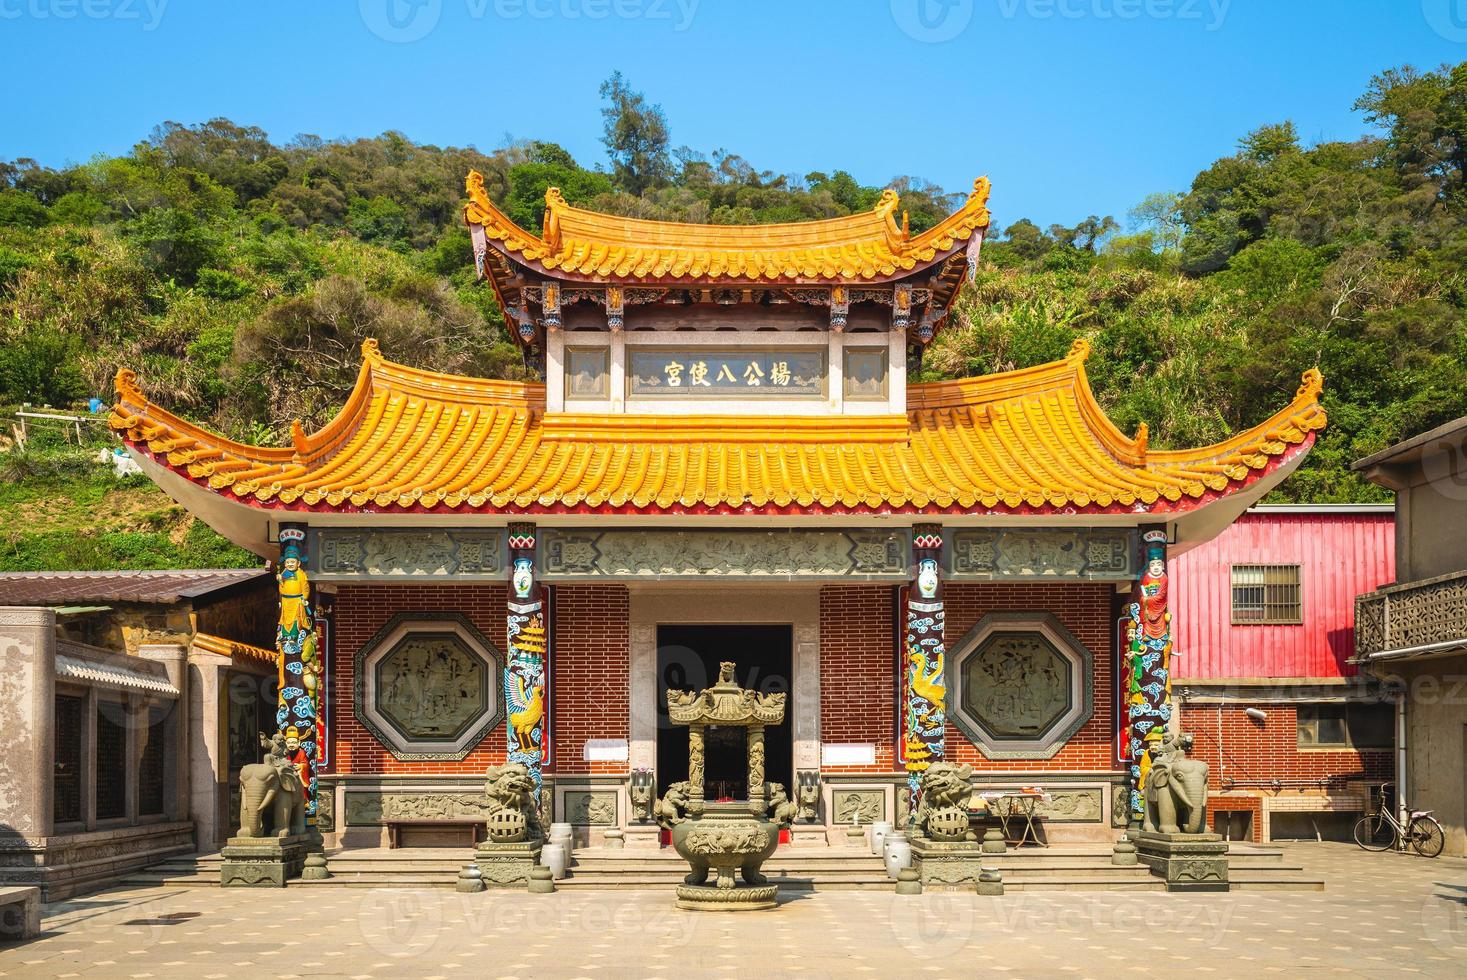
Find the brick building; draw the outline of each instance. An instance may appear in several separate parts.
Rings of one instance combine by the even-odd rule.
[[[1394,778],[1395,696],[1362,674],[1354,663],[1354,596],[1394,580],[1392,505],[1265,505],[1253,508],[1218,537],[1172,562],[1177,624],[1173,680],[1180,724],[1196,738],[1194,754],[1210,763],[1213,780],[1211,824],[1220,832],[1254,841],[1325,837],[1346,840],[1372,789]]]
[[[1054,363],[956,382],[908,383],[908,365],[932,339],[977,260],[988,217],[984,180],[956,212],[922,233],[909,232],[892,192],[865,214],[798,224],[754,227],[663,224],[580,211],[551,190],[541,234],[513,226],[470,176],[466,214],[479,271],[544,381],[515,383],[436,374],[390,361],[369,341],[357,385],[335,420],[279,449],[241,445],[196,427],[151,401],[132,372],[121,372],[112,423],[146,472],[198,517],[243,546],[280,561],[281,729],[292,729],[312,758],[314,819],[332,840],[377,845],[395,828],[428,843],[438,823],[474,815],[486,766],[519,761],[543,781],[542,805],[593,842],[613,828],[646,847],[657,841],[628,788],[650,777],[658,792],[687,775],[687,741],[667,723],[666,692],[704,687],[731,660],[744,687],[789,693],[785,723],[767,732],[768,781],[820,788],[817,818],[795,827],[797,842],[822,843],[853,822],[901,816],[925,768],[942,759],[972,764],[985,788],[1045,787],[1044,822],[1050,839],[1107,840],[1132,817],[1145,749],[1162,735],[1173,710],[1168,560],[1212,539],[1298,466],[1325,422],[1316,371],[1271,419],[1212,447],[1160,452],[1109,421],[1087,385],[1085,340]],[[738,752],[709,730],[706,783],[713,796],[749,796]],[[1122,650],[1115,623],[1134,622]]]

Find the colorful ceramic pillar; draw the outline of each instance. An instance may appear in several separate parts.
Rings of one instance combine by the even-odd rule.
[[[316,822],[317,769],[324,757],[325,733],[321,700],[323,692],[322,654],[318,647],[310,584],[306,570],[305,527],[298,525],[283,525],[278,535],[282,554],[276,574],[279,600],[279,614],[276,637],[278,656],[277,732],[284,737],[287,757],[299,770],[304,791],[308,826],[314,827]]]
[[[507,606],[507,651],[503,682],[506,705],[508,762],[525,764],[534,780],[537,805],[541,803],[542,767],[548,757],[547,696],[547,668],[548,636],[543,591],[535,577],[535,528],[533,524],[517,523],[508,527],[511,591]]]
[[[1127,647],[1125,655],[1127,715],[1127,746],[1131,767],[1131,815],[1133,825],[1139,825],[1144,809],[1143,803],[1146,778],[1150,767],[1149,749],[1163,737],[1172,715],[1170,669],[1173,635],[1168,595],[1167,533],[1161,529],[1143,533],[1144,570],[1137,587],[1135,599],[1128,608]]]
[[[934,763],[942,760],[945,754],[945,683],[944,610],[939,563],[942,545],[941,527],[937,525],[918,525],[914,528],[913,549],[916,570],[915,583],[908,589],[902,660],[903,669],[901,750],[902,762],[908,777],[911,799],[909,814],[915,814],[920,804],[920,786],[923,773]]]

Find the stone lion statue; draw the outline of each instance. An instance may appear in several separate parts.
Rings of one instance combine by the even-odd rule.
[[[655,822],[665,830],[670,830],[688,818],[686,812],[689,801],[690,783],[684,780],[671,783],[663,797],[654,802],[652,811]]]
[[[972,765],[947,762],[938,762],[931,765],[922,776],[915,823],[918,833],[937,839],[976,839],[976,834],[967,828],[970,803],[974,788],[971,781],[974,771]]]
[[[487,816],[491,838],[510,833],[513,827],[523,826],[523,839],[537,840],[544,836],[538,808],[535,801],[535,784],[528,767],[521,763],[510,763],[491,767],[486,771],[485,794],[488,800]],[[498,836],[495,832],[496,826],[504,828]]]
[[[781,827],[787,827],[793,822],[799,811],[799,806],[790,800],[783,784],[776,782],[766,783],[766,797],[768,801],[768,818]]]

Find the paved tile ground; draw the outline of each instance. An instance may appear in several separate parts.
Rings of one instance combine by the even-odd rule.
[[[0,976],[143,978],[323,977],[366,978],[532,977],[657,978],[790,976],[803,978],[1033,976],[1113,977],[1137,974],[1137,956],[1147,957],[1146,974],[1256,977],[1264,974],[1366,976],[1467,977],[1467,860],[1367,854],[1347,845],[1292,845],[1287,855],[1328,880],[1323,893],[1249,892],[1197,897],[1146,893],[1015,893],[996,899],[949,892],[902,899],[888,892],[830,892],[794,898],[775,912],[719,915],[679,912],[666,892],[459,895],[449,891],[291,888],[283,891],[196,889],[116,889],[50,907],[42,938],[0,950]]]

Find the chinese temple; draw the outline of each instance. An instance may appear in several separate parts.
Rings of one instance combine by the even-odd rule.
[[[230,540],[274,562],[279,586],[277,729],[309,782],[308,816],[333,845],[432,844],[477,815],[485,768],[519,761],[532,771],[547,818],[573,825],[578,841],[658,847],[649,804],[688,771],[688,736],[668,718],[667,691],[711,688],[723,662],[736,663],[742,689],[788,693],[787,710],[764,734],[766,777],[800,805],[794,844],[837,843],[848,825],[909,819],[922,773],[939,760],[971,765],[982,790],[1044,786],[1044,826],[1051,840],[1108,841],[1139,816],[1146,752],[1171,721],[1173,658],[1167,559],[1214,538],[1298,467],[1326,422],[1315,370],[1269,420],[1216,445],[1163,452],[1112,424],[1087,383],[1088,343],[1079,338],[1062,361],[982,377],[918,384],[908,378],[975,268],[989,220],[984,179],[953,214],[913,234],[891,190],[868,213],[801,223],[741,226],[664,223],[582,211],[551,189],[539,235],[510,222],[471,173],[465,214],[482,288],[492,289],[542,382],[512,382],[440,374],[402,364],[414,354],[365,344],[357,384],[333,421],[282,446],[242,445],[186,421],[152,399],[144,377],[120,371],[111,423],[146,473],[183,506]],[[746,780],[743,750],[708,729],[705,778],[709,799],[764,796]]]

